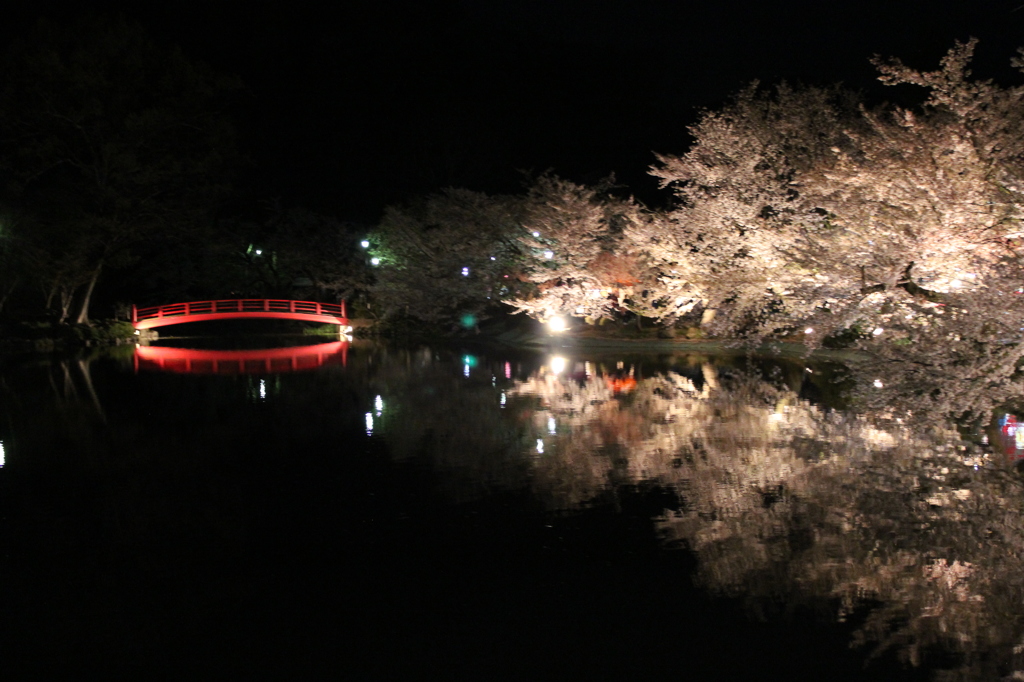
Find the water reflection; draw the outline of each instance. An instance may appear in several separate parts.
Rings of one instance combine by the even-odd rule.
[[[171,537],[205,536],[218,553],[234,547],[239,565],[248,564],[246,536],[265,498],[286,480],[293,496],[276,508],[284,517],[295,504],[314,508],[310,545],[328,552],[333,538],[361,538],[363,551],[378,550],[380,520],[405,505],[415,514],[441,498],[455,510],[514,490],[556,520],[620,502],[638,489],[662,491],[650,520],[667,548],[689,552],[698,559],[695,580],[704,591],[742,600],[753,614],[781,622],[801,605],[811,606],[827,620],[855,623],[854,644],[875,655],[896,652],[909,664],[942,671],[946,679],[995,679],[1024,669],[1024,486],[1014,464],[1021,458],[1024,428],[1008,408],[979,419],[980,408],[1011,395],[1007,382],[989,396],[961,373],[928,385],[918,370],[881,369],[869,359],[862,367],[688,355],[618,357],[475,355],[430,348],[407,350],[327,344],[305,348],[322,369],[270,377],[181,376],[184,372],[240,374],[255,366],[275,371],[281,355],[256,361],[188,352],[163,358],[136,351],[134,366],[170,371],[138,373],[81,359],[60,361],[8,378],[0,371],[0,467],[6,442],[12,459],[3,474],[31,466],[51,477],[104,483],[95,526],[118,529],[117,545],[134,546],[162,533]],[[387,502],[373,503],[390,484],[376,458],[429,482],[430,498],[407,482]],[[432,545],[444,527],[410,535],[406,516],[395,522],[397,573],[405,574],[406,542]],[[966,394],[973,410],[967,422],[950,419]],[[266,477],[246,488],[239,471],[266,472]],[[176,487],[164,498],[150,494],[166,480]]]
[[[925,410],[907,394],[890,394],[880,407],[847,408],[837,386],[862,385],[884,392],[872,374],[858,375],[838,367],[680,357],[659,363],[602,362],[554,356],[501,385],[481,384],[448,391],[442,366],[424,365],[416,387],[391,382],[384,396],[404,418],[383,430],[397,457],[427,452],[462,485],[461,496],[485,483],[510,487],[527,483],[550,510],[565,513],[598,505],[625,487],[654,486],[673,491],[677,500],[655,520],[668,546],[688,548],[699,558],[698,582],[712,592],[745,599],[756,614],[777,616],[801,603],[825,608],[834,620],[855,619],[859,624],[854,643],[876,654],[895,651],[910,665],[952,666],[949,679],[986,679],[1024,667],[1024,485],[981,432]],[[1015,459],[1021,453],[1004,423],[1001,433]],[[923,398],[933,402],[936,389],[954,395],[953,386],[937,386]]]
[[[896,648],[910,664],[919,665],[927,652],[957,652],[962,658],[955,675],[979,679],[1023,668],[1024,632],[1024,490],[1019,479],[996,461],[982,440],[964,440],[954,424],[891,411],[841,411],[800,398],[798,385],[764,379],[757,367],[739,371],[703,361],[698,371],[665,371],[637,380],[625,392],[621,371],[602,377],[543,370],[517,383],[507,394],[534,401],[530,419],[543,458],[532,457],[534,489],[555,509],[582,508],[623,485],[653,483],[674,489],[682,502],[657,522],[669,543],[687,547],[700,557],[699,581],[710,590],[746,598],[755,612],[766,613],[792,608],[795,603],[833,603],[838,620],[856,614],[864,620],[855,640],[880,652]],[[1002,429],[1017,456],[1015,419]]]
[[[164,346],[136,346],[134,363],[136,370],[155,370],[194,374],[236,374],[289,372],[314,369],[332,364],[346,365],[349,345],[346,341],[278,348],[221,350],[180,348]],[[265,398],[265,391],[260,395]]]

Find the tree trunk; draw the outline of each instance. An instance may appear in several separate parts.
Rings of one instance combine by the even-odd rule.
[[[17,287],[19,281],[15,280],[1,296],[0,294],[0,311],[1,313],[8,299],[13,293]]]
[[[58,292],[60,300],[60,307],[58,324],[64,324],[68,317],[73,300],[73,295],[74,291],[65,287],[61,287]]]
[[[892,287],[903,289],[916,298],[920,298],[935,303],[949,303],[952,299],[948,295],[923,288],[912,280],[911,271],[915,263],[911,261],[900,277]],[[866,295],[876,292],[885,291],[888,287],[884,282],[868,286],[866,284],[863,265],[861,271],[862,285],[860,293]]]
[[[75,319],[75,324],[90,324],[89,315],[89,308],[93,292],[103,266],[101,261],[96,267],[86,287],[80,303],[80,307]]]

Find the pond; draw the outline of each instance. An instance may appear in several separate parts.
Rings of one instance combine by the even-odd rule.
[[[5,668],[35,678],[99,675],[142,678],[351,678],[534,679],[540,677],[749,679],[770,674],[795,680],[998,679],[1024,669],[1023,501],[1016,416],[1003,411],[965,425],[907,406],[895,397],[867,400],[861,387],[881,389],[882,380],[842,365],[783,358],[559,349],[535,352],[337,342],[307,345],[263,340],[243,350],[213,340],[62,356],[0,357],[0,607]]]

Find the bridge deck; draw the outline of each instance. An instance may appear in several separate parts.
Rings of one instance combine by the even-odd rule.
[[[224,319],[256,318],[286,319],[349,326],[344,302],[338,304],[276,299],[228,299],[179,303],[132,309],[132,323],[136,329],[141,330],[183,323]]]

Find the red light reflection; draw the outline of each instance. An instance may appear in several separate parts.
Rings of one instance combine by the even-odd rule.
[[[1011,462],[1015,462],[1024,458],[1024,423],[1020,422],[1015,415],[1007,413],[1002,416],[999,420],[999,438],[1003,453],[1008,456]]]
[[[315,369],[327,365],[340,364],[344,367],[347,363],[348,342],[342,341],[328,343],[280,348],[249,350],[212,350],[149,346],[136,346],[134,358],[135,370],[150,370],[197,374],[254,374],[279,373]]]

